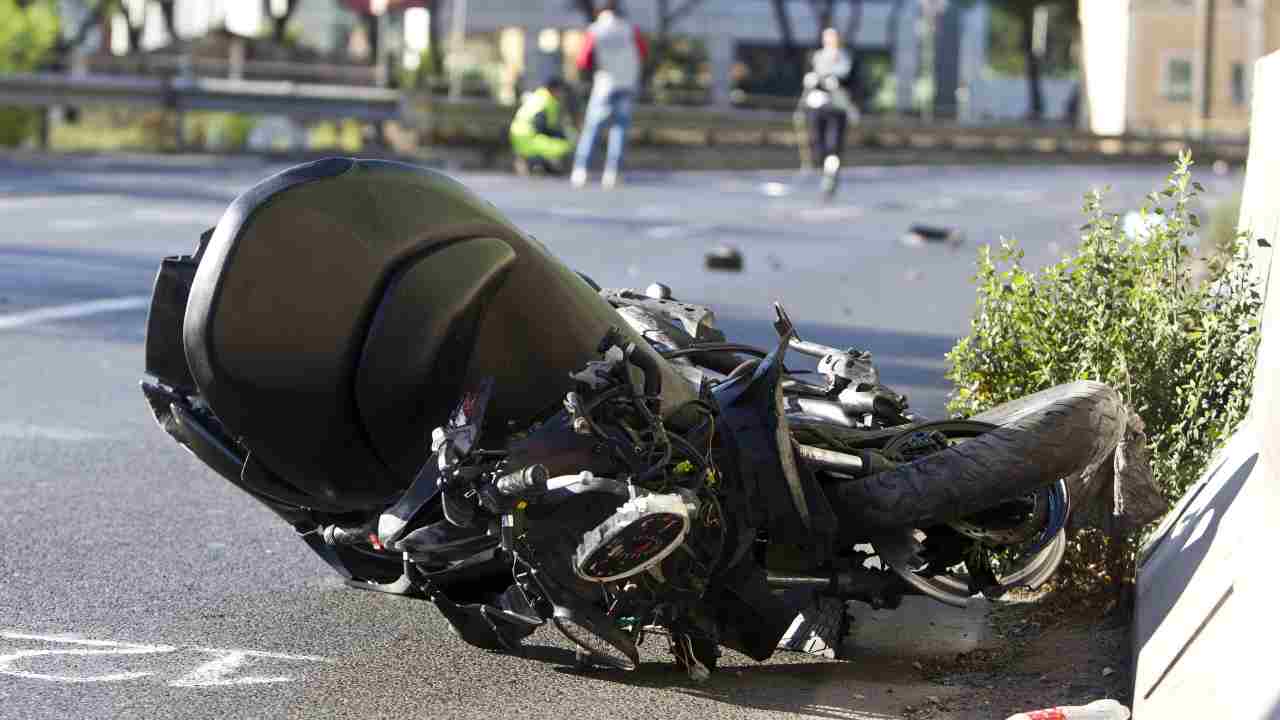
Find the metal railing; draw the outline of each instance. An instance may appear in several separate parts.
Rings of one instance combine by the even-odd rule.
[[[44,74],[0,75],[0,105],[46,106],[122,105],[170,109],[176,111],[206,110],[283,115],[301,119],[350,118],[370,122],[396,120],[419,131],[424,142],[496,146],[505,144],[513,108],[487,100],[453,99],[417,92],[379,88],[280,81]],[[1247,154],[1247,140],[1201,140],[1170,136],[1099,136],[1069,128],[1033,126],[978,126],[927,124],[911,119],[868,118],[849,129],[848,145],[855,148],[1016,155],[1058,155],[1121,158],[1169,157],[1188,147],[1200,158],[1242,162]],[[803,141],[792,112],[711,107],[639,105],[634,114],[632,137],[638,143],[677,146],[796,147]]]

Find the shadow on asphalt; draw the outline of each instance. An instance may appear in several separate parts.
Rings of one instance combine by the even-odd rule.
[[[767,664],[722,665],[704,685],[694,685],[672,663],[644,662],[635,671],[585,670],[576,667],[572,650],[549,646],[524,646],[521,657],[556,665],[554,672],[632,687],[662,690],[743,708],[773,712],[792,713],[833,720],[871,720],[901,717],[887,713],[920,690],[914,673],[905,661],[818,661],[778,662],[792,656],[780,654]],[[895,697],[894,685],[903,688]]]

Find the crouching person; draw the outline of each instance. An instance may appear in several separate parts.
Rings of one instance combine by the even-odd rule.
[[[562,108],[562,102],[568,87],[560,77],[553,77],[534,92],[526,94],[511,124],[509,133],[515,158],[516,171],[521,174],[537,173],[558,175],[566,171],[568,158],[575,148],[573,127]]]

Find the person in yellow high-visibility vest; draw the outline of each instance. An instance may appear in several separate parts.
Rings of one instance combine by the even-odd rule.
[[[574,150],[575,142],[572,136],[576,135],[571,121],[563,110],[561,102],[567,90],[566,84],[558,77],[553,77],[542,86],[533,92],[526,94],[511,124],[509,133],[516,160],[516,170],[522,174],[530,172],[541,172],[549,174],[562,174],[566,169],[566,160]]]

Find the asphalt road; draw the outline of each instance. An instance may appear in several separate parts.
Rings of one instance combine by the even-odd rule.
[[[699,718],[797,714],[833,718],[893,718],[904,704],[949,691],[923,683],[901,664],[820,662],[791,656],[761,666],[731,655],[708,687],[690,687],[664,663],[665,648],[646,645],[648,663],[632,675],[575,673],[567,645],[549,630],[536,633],[524,658],[484,653],[454,640],[427,604],[349,590],[272,515],[184,453],[154,426],[139,390],[146,297],[160,256],[188,251],[236,193],[282,166],[259,160],[192,158],[8,158],[0,158],[0,718],[341,716]],[[683,299],[712,304],[732,337],[761,343],[769,339],[770,301],[783,301],[805,337],[875,352],[884,380],[905,389],[923,411],[939,414],[945,399],[942,355],[967,327],[975,246],[1003,235],[1018,236],[1037,266],[1073,244],[1082,193],[1095,184],[1115,186],[1111,208],[1131,206],[1162,180],[1162,167],[924,168],[853,168],[836,203],[821,204],[814,181],[781,173],[638,175],[614,192],[492,175],[461,178],[578,268],[607,286],[640,286],[661,279]],[[963,228],[968,240],[960,247],[902,245],[898,239],[913,221]],[[702,253],[722,241],[743,249],[747,267],[741,274],[711,273],[702,269]],[[1206,177],[1211,200],[1239,188],[1239,176]]]

